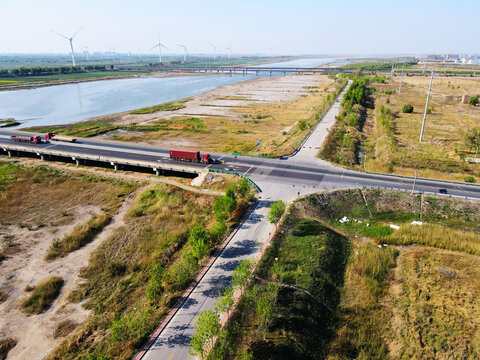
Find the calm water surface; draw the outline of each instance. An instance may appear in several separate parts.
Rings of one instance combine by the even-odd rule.
[[[23,123],[16,128],[65,124],[87,120],[91,118],[129,110],[141,108],[196,95],[212,90],[220,86],[255,78],[255,75],[211,75],[207,76],[163,77],[149,77],[88,82],[74,84],[50,86],[35,89],[0,92],[0,118],[13,118]],[[270,64],[261,66],[304,67],[311,67],[334,61],[336,59],[318,58],[310,58]],[[268,74],[260,74],[261,77]]]

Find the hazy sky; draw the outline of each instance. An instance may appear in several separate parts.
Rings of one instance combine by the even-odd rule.
[[[232,1],[228,0],[76,0],[1,0],[0,7],[2,17],[0,23],[0,52],[69,52],[67,41],[52,33],[51,29],[66,35],[74,34],[81,26],[86,26],[73,41],[77,51],[86,45],[90,52],[107,51],[113,47],[118,52],[147,52],[156,43],[158,29],[163,43],[176,53],[182,52],[174,44],[185,44],[190,53],[211,52],[210,42],[218,45],[217,53],[224,53],[231,43],[232,53],[300,54],[364,54],[443,53],[447,52],[480,53],[480,0],[405,0],[401,1],[381,0],[365,0],[361,1],[345,0],[255,0]]]

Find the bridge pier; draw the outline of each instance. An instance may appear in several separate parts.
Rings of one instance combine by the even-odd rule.
[[[11,157],[12,157],[12,151],[8,150],[8,156]]]
[[[115,171],[118,171],[118,164],[114,162],[111,162],[111,164],[114,168]]]
[[[76,164],[76,166],[80,166],[81,164],[81,160],[77,158],[73,157],[72,156],[72,160],[74,160]]]
[[[38,154],[36,155],[40,155],[40,159],[43,161],[45,161],[45,158],[43,154]]]
[[[157,176],[160,176],[163,172],[163,170],[162,169],[154,168],[153,169],[153,170]]]
[[[269,75],[272,76],[272,70],[270,70]]]

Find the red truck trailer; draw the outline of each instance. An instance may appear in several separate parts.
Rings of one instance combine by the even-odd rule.
[[[201,163],[205,163],[209,164],[213,162],[213,161],[208,153],[202,154],[201,155],[199,151],[185,150],[179,150],[173,149],[169,151],[170,157],[170,158],[174,160],[185,161],[196,162]]]
[[[41,137],[39,136],[30,136],[32,137],[26,136],[11,136],[10,138],[16,142],[20,142],[33,143],[39,144],[42,143]]]

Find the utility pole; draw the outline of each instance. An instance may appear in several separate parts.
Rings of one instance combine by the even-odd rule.
[[[398,93],[399,95],[401,94],[402,82],[404,71],[404,63],[403,61],[402,67],[402,71],[400,81],[399,89]]]
[[[415,169],[415,176],[412,189],[412,194],[414,193],[415,189],[416,182],[418,173],[417,169]]]
[[[392,61],[391,77],[391,80],[394,76],[394,72],[395,62],[395,58],[393,58]]]
[[[424,131],[426,119],[428,108],[429,101],[432,85],[432,84],[434,73],[433,69],[431,72],[431,75],[429,87],[424,113],[421,131],[419,142],[422,142]]]

